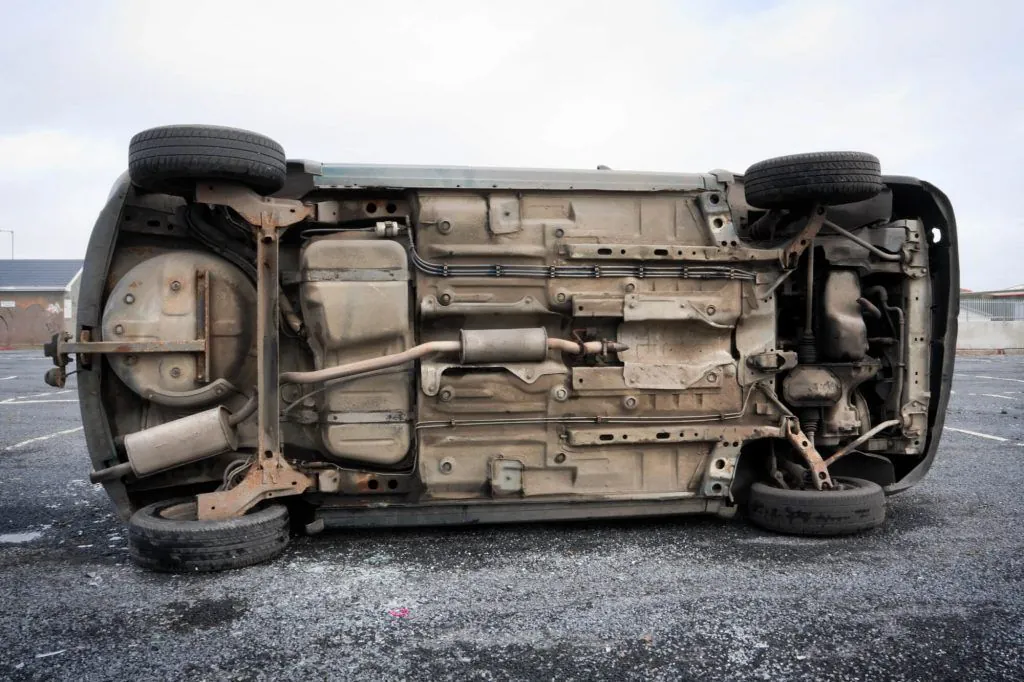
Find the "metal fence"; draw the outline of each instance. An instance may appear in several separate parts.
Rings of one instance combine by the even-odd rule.
[[[1024,299],[1012,298],[997,298],[962,294],[960,301],[960,321],[1013,321],[1024,320]]]

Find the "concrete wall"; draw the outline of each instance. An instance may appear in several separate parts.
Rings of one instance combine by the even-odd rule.
[[[1024,349],[1024,321],[996,321],[970,320],[959,322],[957,345],[957,350],[987,350],[998,351],[1020,349]]]
[[[31,346],[40,346],[64,328],[64,301],[65,295],[64,291],[46,292],[23,292],[1,291],[0,296],[0,349]]]
[[[69,334],[73,339],[76,335],[77,319],[77,303],[79,292],[82,271],[80,269],[65,289],[63,307],[64,331]]]

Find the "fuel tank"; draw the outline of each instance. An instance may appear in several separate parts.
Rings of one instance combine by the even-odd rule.
[[[393,240],[357,238],[341,234],[311,240],[301,252],[301,307],[318,369],[401,352],[413,344],[409,300],[409,271],[407,254],[402,245]],[[320,432],[325,449],[329,454],[339,458],[377,464],[395,464],[406,456],[411,443],[410,410],[412,385],[410,368],[399,367],[371,375],[351,378],[329,383],[319,399]]]

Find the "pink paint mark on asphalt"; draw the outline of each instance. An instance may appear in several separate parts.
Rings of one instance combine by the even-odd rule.
[[[397,618],[404,618],[410,616],[410,610],[405,607],[399,607],[401,608],[387,610],[390,615]]]

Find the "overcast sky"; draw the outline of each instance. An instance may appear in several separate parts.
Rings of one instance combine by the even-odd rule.
[[[980,290],[1024,283],[1024,218],[1016,205],[1024,189],[1024,3],[1011,0],[912,2],[803,0],[711,2],[408,2],[142,2],[0,2],[0,228],[16,230],[16,257],[82,257],[93,220],[115,178],[126,167],[127,141],[137,130],[168,123],[213,123],[253,129],[280,140],[289,156],[337,162],[502,165],[692,171],[727,168],[740,172],[760,158],[803,151],[855,149],[875,153],[887,173],[913,175],[932,181],[951,196],[959,221],[963,286]],[[0,257],[10,256],[8,235],[0,233]]]

